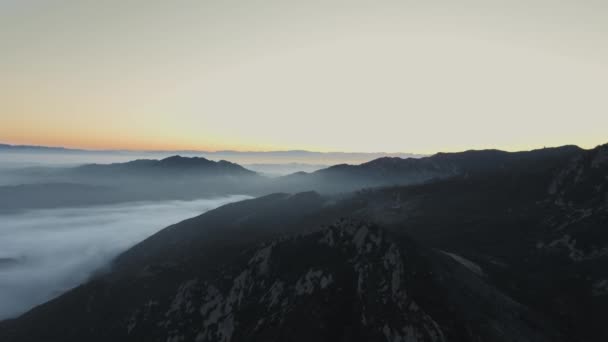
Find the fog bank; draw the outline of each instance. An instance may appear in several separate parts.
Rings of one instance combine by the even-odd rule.
[[[86,280],[92,272],[105,264],[115,256],[140,241],[169,225],[190,217],[195,216],[224,204],[249,198],[248,196],[237,195],[218,198],[189,201],[170,201],[137,203],[79,208],[68,208],[44,210],[34,210],[19,214],[0,215],[0,319],[13,317],[64,292]]]

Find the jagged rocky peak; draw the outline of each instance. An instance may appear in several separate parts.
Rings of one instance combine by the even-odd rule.
[[[180,286],[160,325],[173,332],[167,339],[173,341],[189,340],[204,341],[312,341],[348,340],[354,341],[445,341],[440,326],[407,294],[404,260],[399,247],[385,235],[383,231],[368,224],[349,221],[341,221],[318,232],[274,241],[247,252],[247,260],[242,269],[226,270],[216,279],[194,279],[186,281]],[[142,308],[135,311],[130,321],[131,332],[136,333],[138,319],[144,318]],[[199,320],[202,324],[184,327],[183,321]]]
[[[555,202],[563,206],[594,206],[603,203],[605,207],[608,207],[608,144],[605,144],[580,154],[575,157],[563,168],[557,173],[550,185],[549,190],[549,194],[555,196]]]
[[[466,341],[477,338],[486,341],[505,341],[510,339],[524,341],[546,341],[536,332],[531,332],[519,320],[528,315],[525,309],[487,286],[475,275],[448,258],[444,260],[452,270],[448,273],[427,265],[429,256],[395,238],[385,230],[369,223],[343,219],[318,231],[277,239],[244,252],[240,262],[221,266],[213,277],[185,279],[166,302],[151,300],[131,310],[124,322],[124,332],[128,338],[136,340],[150,335],[150,325],[160,328],[162,340],[173,341],[388,341]],[[452,302],[449,292],[464,289],[470,296],[471,303]]]

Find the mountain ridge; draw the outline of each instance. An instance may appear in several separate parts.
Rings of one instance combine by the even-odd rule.
[[[477,168],[477,159],[468,159],[472,171],[433,181],[360,190],[350,194],[327,195],[311,192],[294,194],[278,193],[227,205],[165,228],[117,257],[109,268],[101,271],[87,283],[15,319],[0,323],[0,336],[9,341],[50,340],[147,340],[188,339],[236,341],[256,339],[285,340],[286,332],[299,331],[292,340],[298,341],[298,337],[320,340],[392,340],[411,336],[419,340],[486,341],[587,341],[608,338],[603,318],[608,314],[608,251],[608,195],[608,165],[605,145],[592,150],[561,149],[516,155],[505,160],[502,152],[490,167]],[[378,307],[356,295],[359,279],[371,286],[364,292],[382,303],[394,279],[401,279],[397,287],[409,295],[405,302]],[[406,278],[401,278],[400,267],[382,268],[386,259],[374,259],[371,255],[384,255],[392,250],[407,255],[403,262]],[[387,321],[386,310],[406,321]],[[323,327],[329,317],[345,318]],[[408,310],[413,299],[420,311]],[[390,244],[376,243],[382,234]],[[396,249],[390,245],[399,241],[405,245]],[[360,313],[370,325],[364,326]],[[352,260],[362,260],[358,267]]]
[[[158,171],[190,171],[213,172],[217,175],[255,175],[255,172],[247,169],[241,165],[224,160],[214,161],[201,157],[183,157],[179,155],[175,155],[161,159],[138,159],[133,161],[122,163],[100,164],[87,164],[70,169],[73,171],[86,173],[87,172],[114,172],[118,171],[133,172],[141,171],[143,172],[155,170]]]

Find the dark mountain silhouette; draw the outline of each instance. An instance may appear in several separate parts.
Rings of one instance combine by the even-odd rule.
[[[394,187],[360,192],[353,200],[364,205],[356,211],[358,217],[364,217],[410,235],[423,244],[461,256],[472,262],[484,272],[486,279],[519,302],[528,305],[552,318],[572,341],[605,340],[608,334],[604,319],[608,313],[608,207],[608,168],[605,157],[608,144],[592,150],[583,152],[566,161],[550,167],[525,167],[516,172],[508,170],[490,176],[460,177],[409,187]]]
[[[0,187],[0,203],[4,203],[2,209],[9,210],[95,204],[143,200],[174,199],[188,199],[229,194],[246,194],[257,196],[278,192],[299,192],[312,190],[325,194],[348,192],[370,187],[417,184],[456,177],[486,176],[504,173],[541,172],[563,164],[584,151],[574,145],[524,152],[513,153],[495,150],[469,151],[458,153],[440,153],[430,157],[401,159],[385,157],[359,165],[338,165],[310,173],[303,172],[276,178],[265,177],[236,164],[225,161],[214,162],[204,158],[175,156],[159,160],[146,159],[114,164],[91,164],[69,168],[30,168],[21,173],[35,179],[35,184],[29,184],[19,187]],[[44,193],[32,202],[27,200],[34,191]],[[71,185],[62,189],[67,182]]]
[[[569,147],[514,154],[497,151],[468,152],[461,154],[442,154],[427,158],[428,170],[457,170],[450,176],[430,178],[422,183],[366,189],[350,194],[324,196],[311,191],[294,195],[275,194],[228,205],[166,228],[119,256],[108,269],[101,271],[87,283],[19,317],[0,324],[1,341],[103,341],[110,340],[291,341],[310,340],[388,341],[413,339],[423,341],[599,341],[608,339],[604,318],[608,316],[608,159],[608,145],[587,151]],[[348,169],[395,174],[390,167],[412,169],[409,161],[384,159]]]
[[[91,164],[68,168],[54,168],[50,169],[40,168],[27,169],[35,183],[15,186],[0,186],[0,211],[9,211],[32,208],[48,208],[116,203],[132,201],[178,199],[192,199],[213,196],[254,193],[254,188],[267,179],[237,164],[224,161],[211,161],[204,158],[174,156],[160,160],[137,160],[125,163],[105,164]]]
[[[486,341],[553,341],[559,338],[557,330],[541,317],[504,295],[448,256],[421,247],[411,240],[364,222],[344,220],[310,231],[312,222],[324,219],[316,215],[326,200],[313,193],[294,195],[274,195],[225,207],[170,227],[140,244],[118,258],[109,272],[55,300],[41,306],[16,320],[6,321],[0,329],[0,337],[8,341],[79,341],[131,340],[270,341],[336,341],[378,341],[413,338],[422,341],[468,341],[478,339]]]
[[[509,152],[494,150],[467,151],[459,153],[439,153],[429,157],[404,159],[387,157],[378,159],[358,165],[337,165],[311,173],[299,173],[286,176],[278,180],[279,183],[294,190],[314,190],[326,193],[334,192],[351,191],[367,187],[416,184],[459,176],[479,176],[497,174],[504,172],[528,172],[536,169],[543,170],[554,167],[581,153],[583,150],[575,146],[563,146],[556,148],[551,148],[522,152]]]
[[[291,163],[318,164],[330,165],[340,163],[360,163],[386,156],[406,158],[414,158],[424,156],[412,153],[356,152],[320,152],[301,150],[263,151],[235,151],[231,150],[215,151],[185,150],[148,150],[144,151],[130,150],[92,150],[42,146],[0,144],[0,152],[33,153],[53,153],[58,156],[63,155],[77,154],[81,156],[104,157],[122,161],[126,157],[133,159],[161,159],[167,156],[174,155],[199,156],[215,160],[224,159],[241,164],[287,164]]]
[[[152,176],[162,176],[167,177],[179,175],[201,176],[205,175],[222,176],[254,176],[255,172],[248,170],[240,165],[223,160],[216,162],[200,157],[184,157],[176,155],[159,160],[147,159],[142,159],[124,163],[104,164],[90,164],[77,167],[70,171],[82,176],[101,176],[122,177],[127,175],[139,177]]]

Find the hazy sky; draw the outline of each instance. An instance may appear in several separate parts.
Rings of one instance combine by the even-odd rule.
[[[511,150],[575,143],[588,148],[608,140],[608,0],[416,1],[249,1],[0,0],[0,142],[95,148],[166,149],[294,149],[358,151],[402,151],[422,153],[493,147]]]

